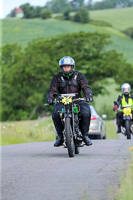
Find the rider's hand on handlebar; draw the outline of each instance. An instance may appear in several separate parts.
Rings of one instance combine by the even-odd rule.
[[[50,98],[48,98],[47,101],[48,104],[51,105],[54,103],[54,99]]]
[[[86,97],[86,100],[89,102],[93,102],[93,100],[94,102],[93,97]]]
[[[113,106],[113,111],[117,111],[118,110],[118,106],[116,105]]]

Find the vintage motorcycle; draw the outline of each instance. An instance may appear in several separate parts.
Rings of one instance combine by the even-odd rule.
[[[131,105],[126,105],[121,107],[116,111],[121,112],[123,112],[123,120],[121,129],[122,135],[123,133],[126,137],[127,135],[127,139],[131,139],[131,133],[133,136],[133,122],[132,113],[131,115],[132,108],[133,106]]]
[[[73,100],[73,97],[76,97],[76,94],[74,93],[70,94],[61,94],[57,100],[56,98],[54,102],[55,104],[60,103],[64,104],[63,105],[62,111],[60,113],[60,117],[64,126],[63,134],[64,138],[64,148],[65,146],[68,150],[68,153],[69,157],[74,157],[75,154],[79,154],[80,150],[80,147],[82,147],[86,144],[84,144],[82,138],[82,134],[78,131],[79,129],[79,117],[78,115],[80,111],[80,107],[78,104],[79,101],[85,101],[87,102],[85,98],[74,98]],[[48,105],[50,104],[46,104],[44,105]]]

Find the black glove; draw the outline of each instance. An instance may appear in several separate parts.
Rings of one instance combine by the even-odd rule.
[[[48,98],[47,101],[48,104],[51,105],[54,103],[54,99],[50,98]]]
[[[93,100],[94,102],[93,97],[86,97],[86,101],[91,102],[93,102]]]

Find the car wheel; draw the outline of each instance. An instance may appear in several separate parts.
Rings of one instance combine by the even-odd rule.
[[[100,133],[98,136],[97,134],[97,139],[102,139],[102,137]]]
[[[102,139],[106,139],[106,135],[102,137],[104,138]]]

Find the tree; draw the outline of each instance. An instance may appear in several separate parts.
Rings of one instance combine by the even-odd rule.
[[[70,20],[70,14],[69,16],[70,12],[70,8],[69,8],[65,10],[63,14],[64,16],[65,21],[66,20]]]
[[[129,27],[129,28],[122,32],[126,33],[125,34],[133,39],[133,27]]]
[[[15,14],[16,8],[14,8],[9,15],[9,17],[15,17]]]
[[[49,2],[48,2],[45,7],[47,9],[53,10],[51,11],[54,13],[63,13],[66,9],[70,7],[67,0],[53,0]]]
[[[52,11],[48,9],[44,9],[41,11],[41,15],[40,15],[42,19],[44,19],[51,18],[52,12]]]
[[[70,3],[72,10],[72,11],[76,11],[83,7],[84,7],[84,0],[71,0]]]
[[[19,7],[23,10],[24,14],[24,18],[33,18],[34,16],[34,9],[32,5],[31,7],[29,3],[27,3],[22,5]]]
[[[3,120],[21,119],[22,116],[17,117],[17,109],[21,107],[19,106],[24,99],[26,97],[21,97],[22,93],[20,92],[21,86],[22,83],[17,80],[17,81],[14,80],[19,79],[18,74],[19,73],[21,78],[21,68],[20,64],[22,59],[23,59],[23,54],[20,46],[19,46],[15,44],[11,45],[5,45],[2,49],[2,111],[1,116]],[[24,107],[21,109],[24,110]]]
[[[41,17],[41,12],[43,9],[43,8],[39,6],[35,6],[37,7],[34,7],[34,11],[33,14],[34,12],[33,16],[34,18],[38,18]]]
[[[103,0],[99,2],[95,2],[93,5],[92,2],[89,2],[88,4],[88,8],[96,10],[101,9],[117,8],[124,7],[129,7],[133,6],[133,0],[125,0],[127,1],[123,0],[110,0],[112,1],[108,0]]]
[[[73,21],[78,22],[80,22],[81,24],[82,20],[83,20],[80,12],[76,12],[73,18]]]
[[[89,0],[87,6],[88,9],[91,10],[93,9],[93,0]]]
[[[82,8],[78,10],[75,14],[73,19],[75,22],[88,23],[89,21],[89,13],[87,9],[86,8]]]

